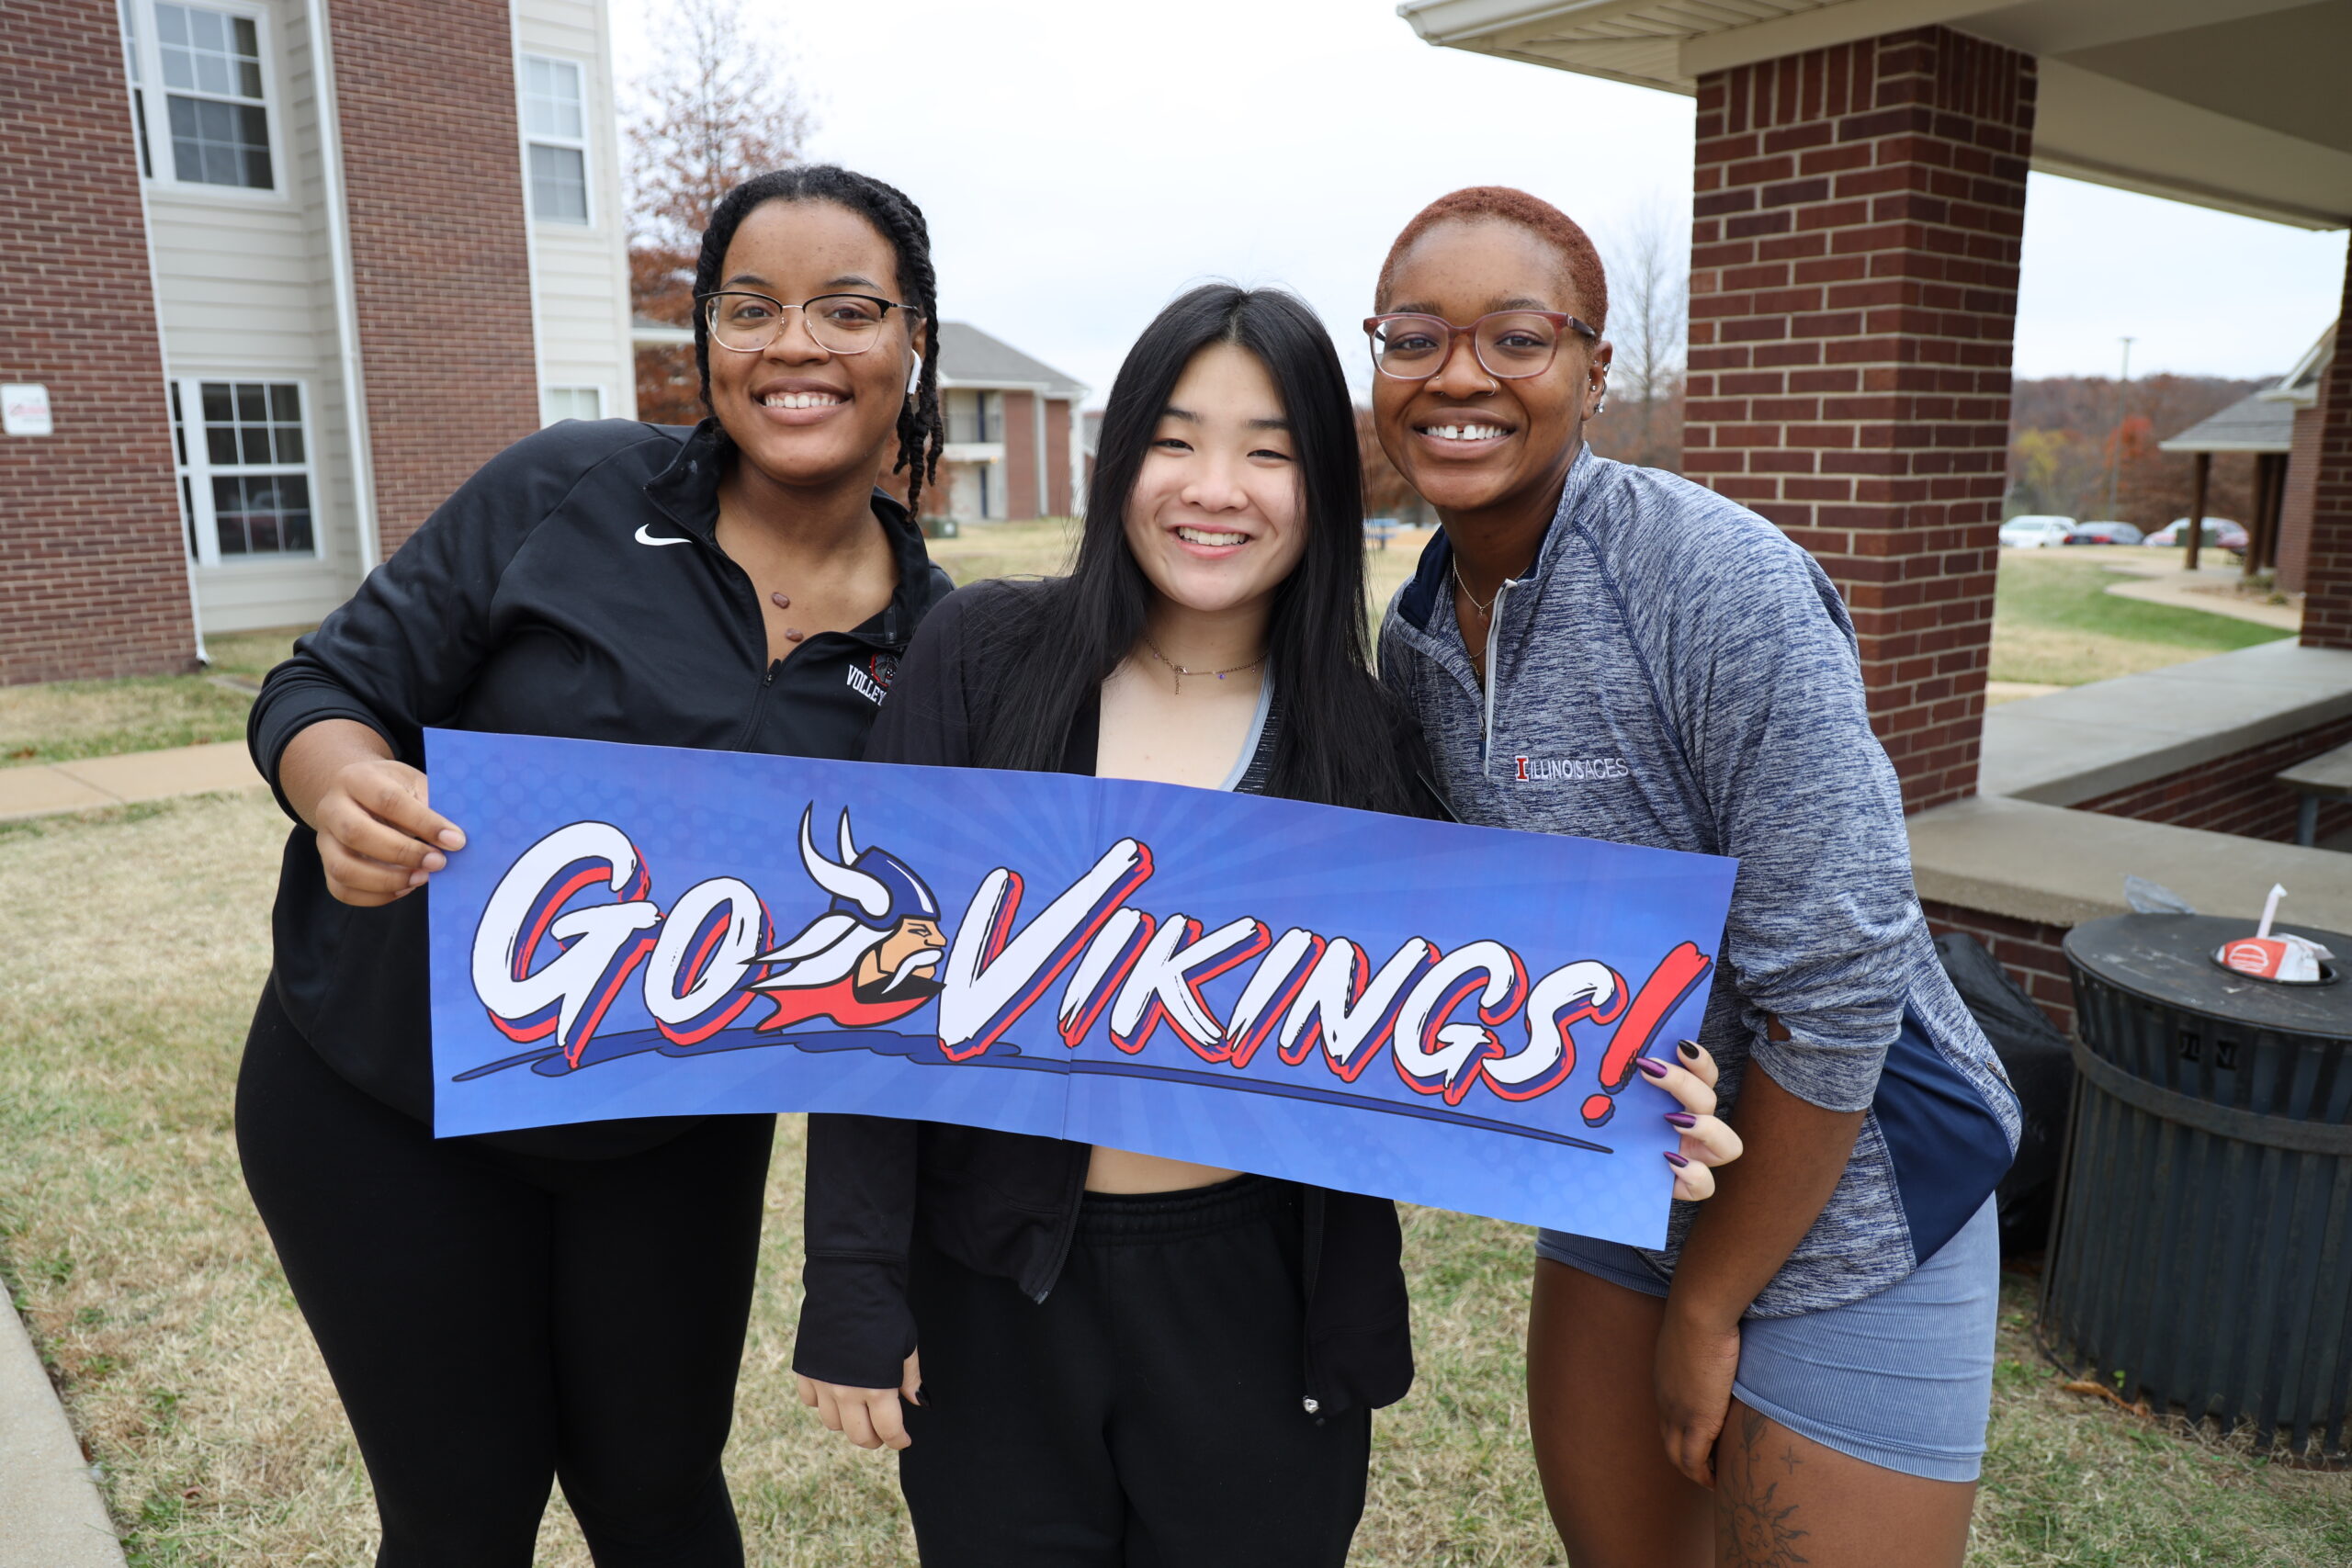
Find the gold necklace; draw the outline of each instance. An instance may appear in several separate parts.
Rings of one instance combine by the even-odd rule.
[[[1449,560],[1449,566],[1457,586],[1463,594],[1479,613],[1482,619],[1491,619],[1492,596],[1483,604],[1467,587],[1459,570],[1458,556]]]
[[[1158,661],[1170,670],[1175,679],[1175,693],[1180,695],[1182,679],[1188,676],[1194,677],[1212,676],[1221,681],[1229,674],[1255,668],[1264,663],[1267,656],[1262,652],[1256,658],[1245,663],[1215,671],[1193,670],[1170,660],[1148,636],[1142,638],[1148,649]]]

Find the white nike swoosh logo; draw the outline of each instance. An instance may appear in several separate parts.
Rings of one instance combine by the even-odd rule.
[[[657,547],[684,544],[693,542],[690,537],[658,537],[649,534],[648,525],[640,525],[634,536],[637,542],[647,546]]]

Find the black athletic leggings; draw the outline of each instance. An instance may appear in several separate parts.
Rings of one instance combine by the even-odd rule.
[[[527,1568],[552,1479],[559,1478],[600,1568],[736,1568],[744,1557],[719,1459],[727,1438],[754,1271],[773,1117],[712,1117],[644,1154],[603,1160],[561,1160],[432,1139],[428,1128],[351,1086],[315,1054],[266,990],[248,1040],[237,1089],[236,1128],[244,1177],[351,1420],[375,1490],[383,1531],[378,1568]]]

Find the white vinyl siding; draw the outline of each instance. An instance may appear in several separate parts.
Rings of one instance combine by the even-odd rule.
[[[586,184],[585,221],[535,217],[530,226],[538,381],[543,388],[599,388],[603,417],[635,418],[635,355],[629,337],[628,279],[610,39],[605,7],[598,0],[517,0],[515,10],[515,83],[522,183],[528,197],[532,183],[531,148],[577,141]],[[535,71],[534,64],[566,67],[555,76],[577,82],[579,137],[562,140],[537,133],[533,125],[560,129],[570,124],[532,107],[535,76],[542,86],[551,79]]]
[[[352,592],[360,578],[349,413],[345,400],[312,54],[305,6],[280,0],[270,6],[253,6],[269,101],[276,190],[266,192],[182,183],[173,178],[168,141],[153,141],[154,175],[146,191],[165,373],[183,390],[190,382],[300,384],[311,540],[308,551],[220,556],[192,482],[185,489],[199,609],[208,632],[315,623]],[[127,0],[126,38],[147,51],[136,85],[157,96],[153,3]],[[183,391],[183,415],[201,413]],[[239,484],[237,514],[250,516]]]

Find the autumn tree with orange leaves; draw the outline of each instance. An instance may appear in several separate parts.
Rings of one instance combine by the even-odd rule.
[[[736,0],[685,0],[658,11],[666,49],[636,85],[628,137],[630,147],[630,284],[632,315],[680,327],[691,326],[693,277],[702,233],[719,197],[741,180],[796,161],[814,120],[780,51],[747,31]],[[639,417],[657,423],[692,423],[703,414],[691,346],[641,347],[636,353]]]

